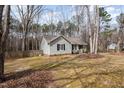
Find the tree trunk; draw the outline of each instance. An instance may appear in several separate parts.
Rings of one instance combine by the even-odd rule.
[[[4,55],[2,51],[2,45],[1,47],[2,44],[0,44],[0,80],[3,80],[4,72]],[[4,6],[0,5],[0,43],[1,43],[2,35],[2,18],[3,10]]]
[[[93,54],[95,50],[95,43],[96,43],[96,27],[94,26],[94,33],[93,33],[93,46],[92,47],[93,47]],[[95,24],[94,24],[95,25]]]
[[[95,48],[94,53],[97,54],[98,48],[98,37],[100,25],[99,20],[100,20],[99,15],[99,8],[100,7],[96,6],[96,36],[93,38],[97,38],[95,40]]]
[[[35,38],[35,42],[36,46],[35,44],[35,50],[37,50],[37,38]]]
[[[19,40],[16,36],[15,40],[17,41],[15,41],[16,45],[16,51],[18,51],[18,48]]]
[[[4,78],[4,62],[5,54],[4,53],[0,53],[0,80],[3,80]]]
[[[31,46],[32,44],[32,50],[34,49],[33,45],[34,47],[33,36],[31,40],[32,42]]]
[[[23,30],[22,39],[22,53],[25,49],[25,40],[24,36],[25,32],[23,31],[25,31],[23,26]]]
[[[119,28],[118,30],[118,37],[117,46],[117,50],[116,48],[117,53],[120,53],[120,49],[121,37],[120,38],[121,32]]]
[[[93,52],[93,42],[92,38],[93,40],[92,35],[91,24],[90,13],[89,8],[90,7],[86,6],[87,10],[88,21],[88,25],[89,37],[90,50],[91,55]]]
[[[0,39],[0,79],[3,80],[4,77],[4,58],[5,58],[5,51],[7,50],[5,48],[6,47],[6,41],[9,33],[9,21],[10,21],[10,6],[8,5],[5,7],[5,17],[4,18],[2,29],[1,31],[2,31],[2,34],[1,37],[0,37],[1,39]],[[3,31],[2,30],[3,30]]]
[[[88,24],[89,37],[90,51],[91,54],[97,54],[98,46],[98,39],[99,25],[99,10],[98,6],[95,6],[94,11],[95,9],[94,20],[94,29],[92,32],[91,25],[91,18],[89,8],[90,7],[86,6],[87,10]]]
[[[119,36],[117,44],[117,53],[120,53],[120,45],[121,41],[119,40],[121,40]]]
[[[2,20],[3,10],[4,6],[2,5],[0,5],[0,40],[1,42],[2,34]]]

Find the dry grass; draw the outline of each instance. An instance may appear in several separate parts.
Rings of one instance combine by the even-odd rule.
[[[13,62],[9,62],[9,59],[6,63],[5,66],[5,70],[6,74],[12,72],[17,72],[23,70],[33,69],[38,69],[39,71],[44,70],[50,71],[52,73],[53,77],[53,87],[124,87],[124,56],[122,55],[113,55],[105,53],[106,54],[101,54],[105,57],[103,57],[92,59],[88,57],[89,58],[83,58],[83,56],[79,56],[71,55],[47,57],[40,56],[42,57],[34,57],[30,58],[20,59],[13,60]]]
[[[114,55],[104,54],[105,57],[104,58],[94,59],[89,59],[81,60],[81,58],[76,58],[75,60],[68,62],[65,64],[58,67],[54,70],[53,71],[55,83],[57,87],[124,87],[124,57],[120,55]]]
[[[4,82],[0,84],[0,88],[41,88],[42,87],[43,88],[50,87],[50,85],[52,82],[52,76],[50,72],[46,71],[36,71],[32,73],[29,72],[28,74],[27,72],[25,73],[29,75],[24,75],[23,77],[19,78],[17,74],[15,78],[9,77],[12,79],[5,81],[7,82]]]
[[[52,57],[48,56],[44,56],[30,57],[26,58],[14,59],[10,59],[6,60],[5,67],[5,72],[6,74],[12,72],[17,72],[30,69],[34,68],[32,69],[37,69],[41,68],[41,66],[46,64],[49,63],[58,62],[62,60],[69,59],[67,58],[71,58],[76,55],[63,55],[61,56],[50,56]]]

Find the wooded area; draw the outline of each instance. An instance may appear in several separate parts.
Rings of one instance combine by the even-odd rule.
[[[69,16],[71,15],[67,15],[64,11],[64,6],[60,6],[61,10],[59,15],[57,15],[56,20],[58,20],[55,24],[54,19],[54,17],[55,11],[52,11],[45,6],[43,5],[29,5],[21,6],[23,5],[12,6],[8,5],[4,6],[5,5],[0,5],[0,79],[4,81],[4,67],[5,53],[21,51],[22,52],[24,52],[24,57],[25,55],[25,51],[34,50],[39,50],[39,48],[41,41],[42,36],[47,35],[54,35],[52,36],[59,35],[63,35],[69,37],[77,37],[82,38],[82,42],[84,41],[88,44],[88,48],[87,49],[89,54],[96,54],[100,52],[108,52],[108,45],[115,43],[117,44],[116,51],[116,52],[120,52],[123,51],[124,45],[124,35],[123,31],[124,23],[124,14],[120,12],[120,15],[116,17],[116,19],[118,23],[118,27],[111,27],[111,19],[112,21],[111,15],[106,11],[106,7],[102,6],[94,5],[95,6],[86,5],[74,6],[70,7],[70,11],[71,9],[75,13],[70,19]],[[48,16],[46,19],[42,19],[41,15],[42,16],[47,12],[49,12]],[[45,23],[41,24],[41,20],[45,20],[49,23]]]

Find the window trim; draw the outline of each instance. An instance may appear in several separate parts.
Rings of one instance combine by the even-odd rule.
[[[63,51],[64,50],[65,52],[65,44],[57,44],[57,51]]]

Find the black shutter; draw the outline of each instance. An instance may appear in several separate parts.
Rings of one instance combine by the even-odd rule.
[[[65,43],[64,45],[64,51],[65,49]]]
[[[60,44],[57,44],[57,51],[61,50],[60,49]]]

